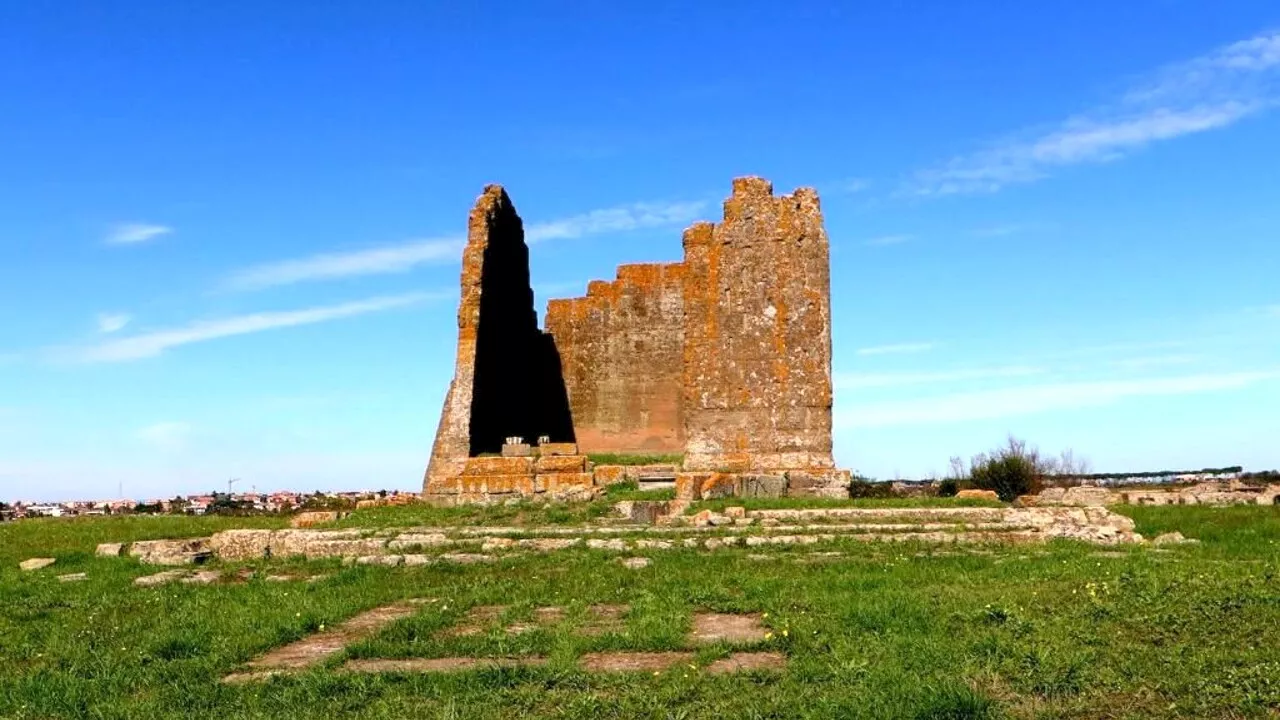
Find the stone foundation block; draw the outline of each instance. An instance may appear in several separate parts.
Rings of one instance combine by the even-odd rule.
[[[710,472],[681,472],[676,474],[676,498],[684,500],[700,500],[703,484],[717,474]]]
[[[462,475],[465,476],[520,475],[532,475],[534,470],[534,457],[477,457],[467,459]]]
[[[178,565],[202,563],[212,555],[208,538],[194,538],[194,539],[138,541],[132,544],[129,549],[129,555],[137,558],[143,563],[159,565]]]
[[[603,487],[619,483],[627,480],[626,472],[627,468],[623,466],[615,465],[599,465],[594,467],[593,472],[595,485]]]
[[[557,456],[570,456],[579,454],[579,449],[577,444],[573,443],[543,443],[538,448],[538,452],[542,457]]]
[[[830,471],[791,471],[786,473],[787,483],[787,496],[798,497],[848,498],[851,484],[851,476],[848,470],[832,470]]]
[[[769,475],[747,474],[739,476],[738,483],[738,495],[745,497],[755,497],[776,498],[785,496],[787,492],[787,478],[783,475]]]
[[[587,457],[582,455],[551,455],[539,457],[535,464],[537,474],[564,473],[587,473]]]
[[[736,492],[735,476],[722,473],[713,473],[712,476],[702,482],[699,492],[700,499],[719,499],[734,496]]]
[[[507,444],[502,447],[501,453],[503,458],[521,458],[533,456],[533,450],[532,445],[521,443],[519,444]]]
[[[594,487],[594,478],[592,473],[580,472],[578,473],[563,473],[539,474],[536,478],[534,487],[537,492],[545,492],[555,495],[566,491],[577,492],[584,488]]]
[[[508,494],[519,494],[532,495],[535,491],[534,479],[532,474],[515,474],[513,475],[466,476],[459,479],[459,493],[463,495]]]

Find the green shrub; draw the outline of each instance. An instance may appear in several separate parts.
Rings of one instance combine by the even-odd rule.
[[[892,489],[892,484],[887,482],[870,482],[860,479],[854,479],[850,485],[850,498],[890,498],[898,496]]]
[[[997,451],[990,456],[980,456],[974,460],[970,470],[970,481],[975,488],[995,491],[1002,501],[1009,502],[1021,495],[1038,493],[1042,487],[1040,473],[1033,459],[1023,454],[1011,452],[1006,448]]]

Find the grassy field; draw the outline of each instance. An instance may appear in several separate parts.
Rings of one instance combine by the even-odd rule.
[[[93,557],[96,542],[197,535],[232,526],[280,526],[276,519],[144,518],[26,521],[0,526],[0,718],[555,718],[1016,718],[1278,717],[1280,704],[1280,508],[1125,508],[1147,536],[1174,529],[1203,542],[1194,546],[1105,548],[1067,542],[1041,546],[959,548],[904,544],[835,543],[797,548],[654,552],[650,568],[626,570],[610,554],[582,549],[501,560],[497,565],[416,568],[344,567],[335,562],[273,562],[270,569],[332,574],[322,582],[133,587],[132,578],[155,571],[130,559]],[[533,669],[496,669],[445,676],[352,676],[332,671],[339,660],[298,676],[238,687],[218,681],[251,657],[367,609],[414,596],[438,601],[348,651],[344,657],[416,657],[537,654],[551,657],[549,666]],[[689,668],[653,675],[593,675],[575,668],[574,659],[590,649],[679,649],[692,611],[763,612],[774,636],[763,644],[791,658],[784,673],[709,677]],[[475,605],[506,604],[516,616],[543,605],[564,606],[573,614],[594,603],[629,603],[625,633],[589,639],[551,628],[513,637],[500,634],[447,638],[435,634]],[[384,525],[579,521],[599,515],[593,505],[573,508],[430,509],[417,507],[361,511],[346,522]],[[25,574],[15,567],[23,558],[57,556],[55,567]],[[83,582],[58,583],[57,573],[87,572]],[[700,661],[724,655],[726,648],[700,650]]]

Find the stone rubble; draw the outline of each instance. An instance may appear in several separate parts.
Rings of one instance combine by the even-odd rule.
[[[46,568],[56,563],[56,558],[32,558],[19,563],[19,568],[24,571],[34,571]]]

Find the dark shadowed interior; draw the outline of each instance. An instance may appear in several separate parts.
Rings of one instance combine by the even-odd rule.
[[[559,357],[553,338],[539,330],[529,275],[528,250],[524,242],[521,220],[509,204],[492,225],[481,278],[480,316],[477,333],[469,443],[471,456],[500,452],[506,438],[517,436],[532,444],[544,435],[554,442],[574,442],[573,424]]]

